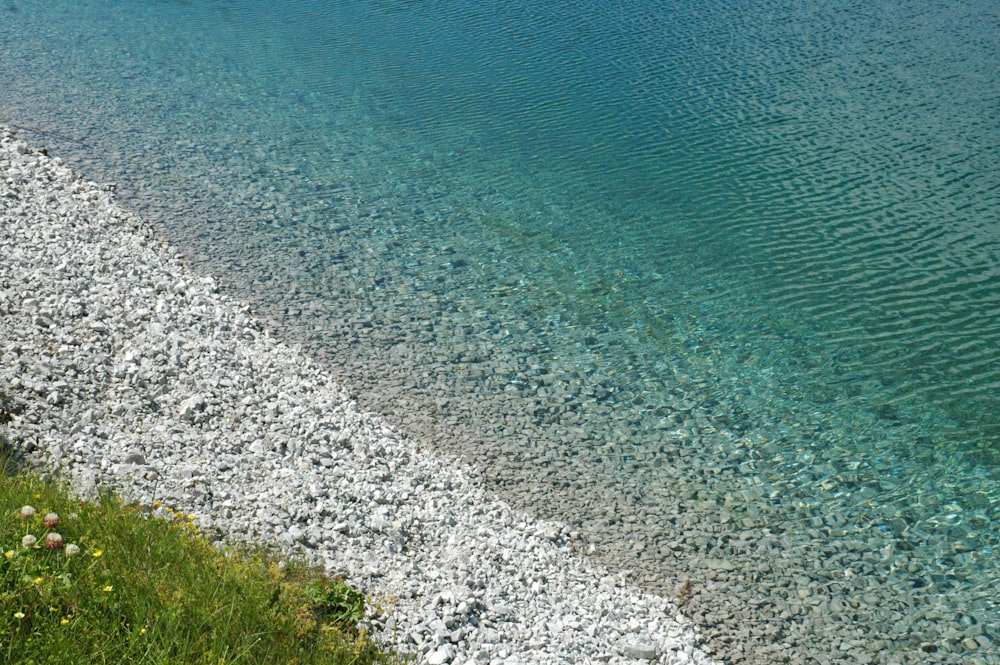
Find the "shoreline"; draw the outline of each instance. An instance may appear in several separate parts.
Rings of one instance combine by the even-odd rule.
[[[433,456],[374,415],[361,411],[327,373],[300,353],[272,339],[246,307],[219,294],[213,280],[195,275],[139,218],[118,206],[110,189],[78,179],[60,162],[32,149],[6,128],[0,130],[0,158],[4,163],[3,208],[6,255],[0,274],[1,382],[21,411],[7,429],[37,467],[51,461],[83,491],[103,483],[144,503],[155,497],[199,516],[200,527],[241,537],[265,539],[302,552],[375,598],[391,599],[392,612],[375,620],[387,635],[398,635],[400,649],[433,663],[626,662],[709,663],[692,626],[667,600],[628,586],[572,552],[567,526],[535,520],[480,488],[475,469]]]

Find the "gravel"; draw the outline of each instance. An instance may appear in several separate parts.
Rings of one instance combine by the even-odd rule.
[[[266,540],[303,553],[366,592],[372,600],[372,626],[424,663],[710,663],[693,626],[671,601],[624,583],[625,573],[612,573],[573,552],[581,535],[562,523],[535,519],[488,492],[476,467],[430,454],[426,446],[359,407],[323,367],[271,336],[247,306],[220,293],[214,279],[197,274],[140,219],[115,203],[113,188],[78,179],[62,162],[28,146],[7,129],[0,129],[0,247],[0,389],[8,395],[13,416],[7,435],[39,469],[62,473],[82,495],[104,484],[146,505],[155,499],[196,516],[202,530],[226,540]]]

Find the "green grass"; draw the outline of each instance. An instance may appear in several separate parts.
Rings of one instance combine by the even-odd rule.
[[[365,610],[365,597],[339,580],[326,577],[320,571],[295,562],[282,562],[268,551],[243,548],[221,550],[198,534],[191,518],[161,507],[162,518],[148,518],[148,509],[126,504],[108,493],[97,502],[80,502],[64,488],[30,474],[0,472],[0,663],[139,664],[365,664],[398,662],[379,648],[358,624]],[[59,548],[45,547],[49,533],[58,533],[63,541]],[[59,514],[58,525],[45,526],[45,514]],[[22,505],[36,508],[34,515],[22,517]]]

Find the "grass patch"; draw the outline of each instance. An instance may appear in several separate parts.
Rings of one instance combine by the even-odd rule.
[[[161,510],[167,517],[150,518],[145,511],[106,493],[99,502],[80,502],[64,488],[33,475],[0,473],[0,663],[259,664],[366,664],[399,662],[380,649],[359,625],[366,599],[341,581],[326,577],[321,571],[296,562],[281,563],[273,553],[247,548],[220,550],[198,534],[192,520],[182,514]]]

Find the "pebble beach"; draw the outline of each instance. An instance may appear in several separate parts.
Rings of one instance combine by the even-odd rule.
[[[272,336],[247,306],[221,293],[213,277],[197,274],[139,217],[116,203],[113,186],[87,182],[4,127],[0,135],[0,387],[11,401],[13,416],[6,435],[37,469],[67,478],[82,496],[106,485],[130,500],[149,505],[155,500],[196,515],[201,530],[226,541],[263,540],[305,555],[367,593],[376,607],[371,623],[385,638],[421,663],[710,663],[694,627],[673,601],[627,584],[623,576],[575,553],[579,535],[564,523],[536,520],[484,489],[479,469],[431,453],[426,445],[360,408],[323,367]]]

